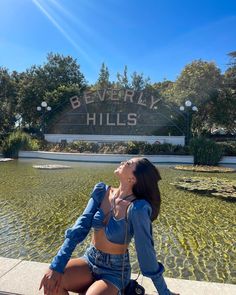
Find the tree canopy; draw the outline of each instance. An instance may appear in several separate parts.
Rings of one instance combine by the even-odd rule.
[[[86,82],[84,76],[80,71],[80,67],[72,57],[55,54],[50,53],[47,57],[47,62],[42,66],[33,66],[24,73],[20,81],[19,96],[19,101],[20,103],[19,108],[21,112],[24,124],[28,124],[29,126],[33,126],[39,122],[40,114],[38,114],[36,108],[40,105],[42,101],[45,101],[52,107],[52,116],[58,108],[62,105],[69,103],[69,98],[75,95],[79,95],[86,85]]]
[[[17,119],[16,115],[17,115],[18,98],[17,93],[18,90],[19,76],[17,72],[9,73],[9,71],[5,68],[0,68],[0,136],[2,136],[7,133],[11,131],[14,127]]]

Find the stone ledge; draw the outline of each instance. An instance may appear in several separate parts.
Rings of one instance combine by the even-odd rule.
[[[163,164],[193,164],[193,155],[143,155],[121,154],[108,154],[86,153],[77,153],[59,152],[37,151],[19,151],[19,158],[39,159],[52,160],[66,161],[85,162],[90,162],[95,163],[93,162],[106,163],[118,163],[125,160],[135,157],[139,156],[143,156],[147,158],[154,163]],[[224,156],[218,165],[236,165],[236,157],[232,156]]]
[[[49,264],[30,261],[23,261],[23,260],[0,257],[0,295],[43,295],[43,291],[38,290],[40,281]],[[166,278],[167,286],[173,291],[182,295],[203,295],[207,294],[212,295],[231,295],[236,294],[236,285],[230,284],[213,283],[209,282],[195,281],[178,279]],[[139,281],[145,288],[147,295],[151,295],[158,294],[155,290],[154,286],[149,278],[140,276]],[[132,277],[137,277],[134,273]],[[71,295],[76,293],[70,293]]]

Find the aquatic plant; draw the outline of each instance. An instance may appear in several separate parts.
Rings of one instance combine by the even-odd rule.
[[[202,165],[187,165],[189,166],[182,165],[178,165],[173,168],[176,170],[181,170],[186,171],[199,172],[216,173],[225,173],[236,172],[236,169],[231,168],[227,167],[212,166]]]
[[[221,179],[214,177],[185,177],[177,179],[174,183],[170,183],[178,188],[196,192],[202,194],[207,194],[211,196],[214,196],[223,198],[228,200],[232,200],[236,201],[236,180]]]

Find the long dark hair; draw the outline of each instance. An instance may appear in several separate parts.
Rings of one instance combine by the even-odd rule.
[[[155,220],[159,214],[161,202],[160,191],[159,192],[158,181],[162,179],[158,170],[148,159],[144,158],[140,158],[136,163],[136,165],[135,169],[133,173],[136,178],[136,182],[133,187],[133,192],[137,199],[143,199],[147,200],[150,204],[152,208],[152,210],[151,221]]]

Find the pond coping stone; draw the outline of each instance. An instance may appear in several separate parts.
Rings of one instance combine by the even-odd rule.
[[[9,158],[0,158],[0,162],[6,162],[14,160],[15,159]]]
[[[0,295],[43,295],[43,291],[38,290],[41,279],[43,276],[49,265],[48,263],[43,263],[32,261],[26,261],[24,260],[0,257]],[[179,293],[182,295],[202,295],[206,294],[215,295],[231,295],[236,294],[236,285],[230,284],[216,283],[200,281],[187,280],[170,278],[166,278],[167,286],[174,292]],[[157,293],[151,279],[141,276],[140,276],[138,280],[145,288],[147,295],[153,295]],[[137,274],[132,274],[132,278],[136,278]],[[71,295],[76,293],[69,292]]]
[[[147,158],[154,163],[165,164],[193,164],[193,155],[148,155],[126,154],[109,154],[87,153],[72,153],[60,152],[38,151],[19,151],[19,158],[43,159],[52,160],[66,161],[85,162],[89,162],[112,163],[118,163],[125,160],[135,157],[139,157],[143,156]],[[224,156],[218,165],[236,165],[236,157],[232,156]]]
[[[32,167],[36,169],[48,170],[52,170],[65,169],[71,168],[71,166],[64,165],[52,164],[42,164],[40,165],[33,165]]]

